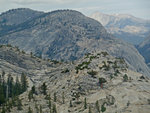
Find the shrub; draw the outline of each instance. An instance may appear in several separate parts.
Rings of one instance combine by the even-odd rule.
[[[97,71],[92,71],[94,70],[87,72],[88,74],[93,75],[91,76],[97,75]]]
[[[126,82],[128,81],[128,77],[126,73],[123,77],[123,81]]]
[[[101,77],[100,79],[99,77],[99,83],[101,87],[102,89],[103,87],[103,83],[107,82],[106,79]]]
[[[67,69],[65,69],[60,73],[65,73],[69,72],[69,71],[68,67]]]
[[[105,104],[101,105],[101,111],[104,112],[106,111],[106,107],[103,105]]]

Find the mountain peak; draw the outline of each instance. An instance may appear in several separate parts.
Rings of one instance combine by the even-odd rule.
[[[0,26],[6,25],[10,26],[13,25],[17,25],[26,21],[33,18],[34,17],[38,16],[42,14],[43,14],[43,12],[39,12],[28,8],[19,8],[15,9],[12,9],[5,12],[0,15]]]

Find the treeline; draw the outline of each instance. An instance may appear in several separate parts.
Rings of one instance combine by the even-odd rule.
[[[6,75],[4,71],[3,71],[1,75],[0,73],[0,106],[6,102],[9,98],[13,98],[17,96],[26,91],[28,86],[27,77],[24,73],[22,73],[20,78],[19,79],[17,75],[15,81],[11,74]]]

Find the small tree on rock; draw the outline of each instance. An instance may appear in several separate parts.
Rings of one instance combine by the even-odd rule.
[[[106,78],[101,78],[103,77],[99,78],[99,83],[101,88],[103,88],[103,83],[108,82],[104,79]]]

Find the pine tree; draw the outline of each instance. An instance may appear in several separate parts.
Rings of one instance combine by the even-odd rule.
[[[45,82],[44,82],[41,87],[42,91],[43,94],[46,95],[47,95],[47,91],[46,93],[47,87]]]
[[[70,107],[73,107],[72,102],[70,99]]]
[[[95,103],[97,111],[100,113],[99,104],[99,102],[97,100],[96,103]]]
[[[35,93],[35,86],[32,86],[31,90],[34,95]]]
[[[40,104],[40,113],[42,113],[42,106]]]
[[[89,106],[89,112],[87,113],[92,113],[91,106]]]
[[[78,91],[75,95],[75,97],[77,100],[78,101],[79,101],[80,95],[80,93]]]
[[[3,105],[1,113],[6,113],[5,107]]]
[[[0,105],[1,105],[5,102],[5,98],[3,90],[4,90],[2,85],[0,83]]]
[[[99,78],[99,83],[101,88],[103,88],[103,83],[108,82],[104,79],[106,78]]]
[[[2,74],[3,79],[4,78],[5,72],[3,69]]]
[[[51,100],[49,100],[48,105],[49,109],[51,109]]]
[[[106,107],[103,105],[105,104],[101,105],[101,111],[104,112],[106,111]]]
[[[35,102],[35,108],[37,113],[39,113],[39,109],[37,104]]]
[[[128,77],[126,73],[123,77],[123,81],[126,82],[128,81]]]
[[[19,98],[18,96],[17,98],[17,108],[18,110],[22,110],[22,103],[20,99]]]
[[[29,101],[31,101],[32,97],[33,99],[33,95],[32,91],[29,91],[28,96]]]
[[[14,96],[13,95],[13,88],[14,90],[13,79],[12,77],[9,73],[7,80],[7,90],[6,95],[7,93],[7,98],[10,97]]]
[[[26,91],[28,86],[27,77],[24,73],[22,73],[21,78],[22,91],[22,92]]]
[[[57,105],[53,104],[53,113],[57,113],[56,106]]]
[[[57,96],[55,91],[54,96],[54,102],[58,101],[57,100]]]
[[[64,105],[65,102],[64,91],[62,94],[62,101]]]
[[[28,113],[33,113],[32,109],[29,107],[28,109]]]
[[[85,97],[84,102],[84,109],[87,109],[87,102]]]
[[[18,76],[16,76],[16,80],[14,88],[15,90],[14,91],[14,95],[19,95],[21,92],[21,84],[20,84]]]

